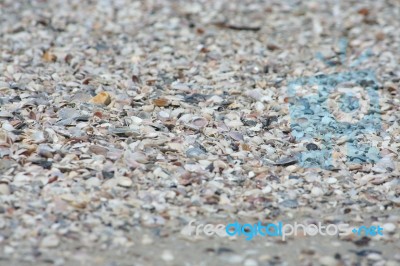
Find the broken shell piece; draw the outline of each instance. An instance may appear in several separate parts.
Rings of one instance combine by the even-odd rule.
[[[48,51],[47,51],[42,55],[42,59],[47,62],[55,62],[57,59],[57,57],[52,53]]]
[[[164,107],[168,105],[169,105],[169,101],[167,99],[163,98],[158,98],[160,99],[154,99],[153,102],[154,105],[160,107]]]
[[[169,112],[165,111],[161,111],[158,113],[158,117],[160,120],[164,120],[169,118],[170,116]]]
[[[129,157],[130,160],[133,160],[139,163],[146,163],[150,160],[149,159],[145,153],[141,152],[126,152],[125,155],[125,157]]]
[[[0,118],[13,118],[14,116],[11,112],[5,111],[0,111]]]
[[[97,145],[93,145],[89,147],[89,151],[90,151],[95,154],[99,155],[103,155],[105,156],[107,154],[108,150],[107,148]]]
[[[228,127],[232,128],[236,128],[244,125],[243,124],[240,120],[227,120],[227,118],[224,122]]]
[[[73,108],[70,108],[66,107],[68,108],[63,108],[58,111],[58,115],[62,120],[66,119],[75,118],[79,116],[80,114],[81,113],[77,110]]]
[[[193,148],[191,148],[186,151],[186,156],[189,158],[194,158],[205,157],[206,152],[201,149],[196,147]]]
[[[89,101],[91,103],[97,104],[108,105],[111,103],[111,97],[109,93],[105,92],[101,92],[98,94]]]
[[[290,156],[283,158],[279,160],[276,163],[275,161],[275,165],[279,165],[286,166],[294,164],[298,162],[298,158],[295,156]]]
[[[236,131],[231,131],[233,132],[229,132],[229,136],[233,139],[237,141],[243,141],[244,139],[242,134]]]
[[[141,134],[135,130],[128,127],[121,127],[119,128],[109,128],[109,132],[112,134],[118,135],[121,136],[138,136]]]
[[[199,117],[195,118],[192,118],[190,122],[186,124],[187,127],[193,129],[198,130],[204,127],[208,124],[208,122],[205,118]]]
[[[208,121],[204,118],[196,118],[192,120],[192,124],[197,127],[201,128],[206,126],[208,123]]]

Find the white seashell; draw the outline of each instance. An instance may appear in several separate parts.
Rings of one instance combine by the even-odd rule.
[[[228,127],[232,128],[236,128],[244,125],[243,124],[240,120],[226,120],[228,119],[224,120],[224,122]]]
[[[12,126],[12,125],[7,122],[5,122],[2,124],[2,128],[7,131],[12,131],[16,129]]]

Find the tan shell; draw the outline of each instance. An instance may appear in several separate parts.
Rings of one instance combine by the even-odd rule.
[[[105,105],[109,105],[111,102],[111,97],[109,93],[105,92],[101,92],[98,94],[90,100],[90,103],[100,104]]]

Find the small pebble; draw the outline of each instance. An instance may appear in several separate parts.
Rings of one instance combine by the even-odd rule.
[[[221,260],[222,260],[230,264],[237,264],[241,263],[244,259],[244,257],[240,255],[236,254],[228,254],[230,255],[225,255],[221,256]]]
[[[6,225],[6,221],[2,218],[0,218],[0,229],[4,229]]]
[[[318,197],[323,195],[324,193],[322,189],[318,187],[313,187],[311,191],[311,194],[314,196]]]
[[[0,195],[9,195],[11,192],[8,184],[0,183]]]
[[[322,264],[320,265],[327,266],[334,266],[338,264],[338,263],[335,259],[335,258],[328,256],[324,256],[320,258],[319,261]]]
[[[253,259],[246,259],[243,264],[243,266],[257,266],[259,265],[257,261]]]
[[[130,178],[126,177],[119,177],[117,183],[118,181],[118,185],[122,187],[128,188],[132,186],[133,182]]]
[[[150,245],[154,243],[154,241],[150,236],[145,234],[144,236],[143,234],[142,240],[142,244],[145,245]]]
[[[333,177],[329,177],[331,178],[328,178],[327,183],[329,184],[333,184],[337,182],[337,179]]]
[[[386,233],[392,233],[396,231],[396,225],[392,223],[386,223],[382,225],[383,229],[383,232]]]
[[[163,261],[164,260],[166,262],[170,262],[174,260],[174,257],[171,251],[167,250],[164,250],[162,253],[161,257]]]
[[[280,205],[285,207],[292,208],[297,208],[298,206],[298,201],[296,200],[286,200],[282,202],[281,201]]]
[[[99,180],[97,177],[93,177],[91,178],[90,178],[85,182],[88,187],[99,187],[101,184],[100,178]]]
[[[372,260],[377,261],[382,259],[382,256],[380,254],[373,252],[375,253],[372,253],[368,254],[367,258],[370,260]]]
[[[15,249],[13,247],[6,245],[8,246],[3,247],[5,248],[3,249],[5,254],[10,254],[14,253]]]
[[[310,143],[306,145],[307,150],[318,150],[319,148],[316,144],[312,143]]]
[[[53,248],[57,247],[60,243],[60,241],[59,237],[53,234],[51,235],[45,236],[42,240],[40,246],[43,248]]]

